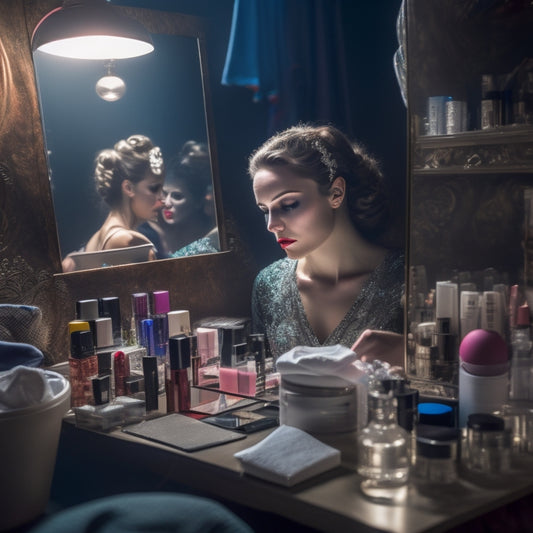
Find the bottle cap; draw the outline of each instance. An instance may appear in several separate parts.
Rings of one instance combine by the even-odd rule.
[[[185,335],[189,335],[191,331],[190,320],[190,316],[189,311],[185,310],[175,310],[167,313],[169,326],[168,329],[169,333],[169,337],[178,335],[182,334]]]
[[[81,359],[94,355],[95,351],[94,350],[93,333],[88,330],[82,330],[80,331],[75,331],[71,333],[71,342],[70,349],[72,358]]]
[[[169,337],[169,353],[170,369],[175,370],[184,369],[190,367],[191,363],[191,337],[184,335]]]
[[[530,325],[530,313],[528,304],[527,303],[518,307],[517,312],[516,325],[519,326],[525,326],[529,327]]]
[[[481,413],[476,413],[468,415],[467,424],[468,428],[480,431],[503,431],[505,427],[504,419],[494,415]]]
[[[154,291],[152,294],[153,305],[152,308],[154,314],[167,314],[170,310],[170,305],[169,292],[165,290],[166,291]]]
[[[88,331],[90,330],[90,326],[88,321],[78,320],[73,320],[75,321],[70,321],[68,324],[68,330],[70,336],[74,331]]]
[[[78,300],[76,303],[76,315],[77,319],[82,320],[93,320],[99,317],[98,310],[98,299],[86,299],[84,300]]]
[[[459,431],[457,428],[438,426],[419,424],[417,428],[416,449],[417,455],[423,456],[429,458],[439,458],[443,459],[448,458],[456,459],[459,440]]]
[[[133,293],[132,296],[132,307],[134,315],[143,316],[147,317],[149,315],[148,306],[148,293]]]
[[[419,423],[423,424],[439,426],[446,426],[451,427],[455,426],[455,414],[453,408],[447,404],[430,402],[424,402],[419,404],[418,405],[418,411]]]

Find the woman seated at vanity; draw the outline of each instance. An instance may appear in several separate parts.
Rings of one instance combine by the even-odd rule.
[[[113,148],[100,151],[96,156],[94,178],[97,192],[109,208],[109,214],[101,227],[89,240],[82,251],[89,252],[125,248],[148,244],[154,244],[144,235],[137,230],[138,226],[148,220],[156,218],[163,205],[162,189],[164,178],[164,164],[160,149],[154,145],[148,137],[141,135],[132,135],[126,139],[118,141]],[[63,271],[75,270],[74,260],[68,255],[63,261]],[[148,260],[156,259],[156,253],[153,249],[148,252]]]
[[[403,319],[404,261],[403,251],[386,248],[382,240],[390,224],[390,213],[382,176],[377,163],[357,144],[352,144],[343,133],[331,126],[315,127],[304,125],[291,128],[271,138],[251,155],[249,166],[257,206],[264,212],[268,230],[273,233],[287,257],[275,262],[261,271],[255,280],[252,301],[253,327],[256,332],[265,334],[270,353],[276,358],[298,345],[313,346],[341,344],[351,348],[363,358],[385,360],[395,365],[403,365]]]

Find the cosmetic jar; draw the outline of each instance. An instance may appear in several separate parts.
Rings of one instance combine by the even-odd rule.
[[[512,433],[512,453],[533,453],[533,402],[526,400],[510,400],[503,405],[501,410],[491,413],[504,419],[505,427]]]
[[[289,377],[282,376],[280,387],[280,424],[290,425],[312,434],[326,434],[350,432],[358,428],[358,395],[357,386],[342,379],[329,377],[326,384],[320,382],[320,378],[313,376],[299,376],[293,374]]]
[[[457,479],[457,469],[459,454],[459,429],[450,427],[426,425],[421,424],[417,427],[416,448],[416,455],[415,466],[413,472],[414,477],[421,485],[451,483]]]
[[[486,474],[497,474],[504,473],[509,470],[510,466],[511,440],[511,432],[506,429],[503,418],[489,414],[479,413],[468,415],[467,426],[465,467],[474,472]]]

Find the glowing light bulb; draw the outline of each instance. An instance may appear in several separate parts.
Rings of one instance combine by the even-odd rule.
[[[99,79],[96,84],[95,89],[99,97],[106,101],[113,102],[119,100],[125,94],[126,88],[125,82],[119,77],[112,75],[106,75]]]

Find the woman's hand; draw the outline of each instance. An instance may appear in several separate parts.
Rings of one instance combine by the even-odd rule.
[[[404,367],[404,336],[393,332],[367,329],[363,332],[356,341],[351,348],[359,357],[359,359],[365,362],[371,362],[376,359],[387,362],[392,366],[397,366]]]

